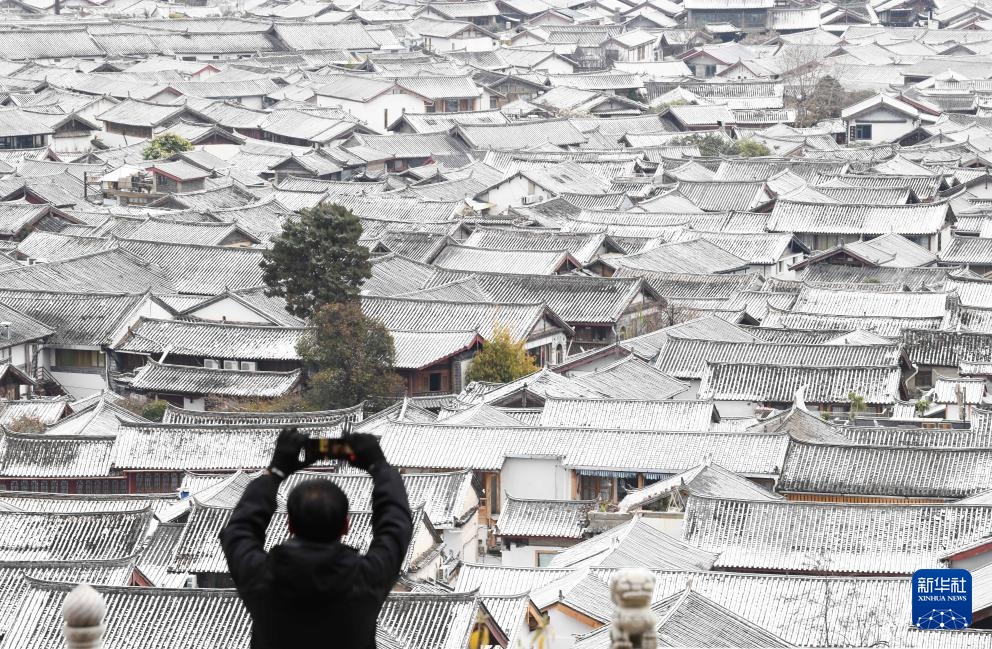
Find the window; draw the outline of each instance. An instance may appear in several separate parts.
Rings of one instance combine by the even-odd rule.
[[[210,369],[220,369],[220,364],[218,360],[212,359],[204,359],[204,367]]]
[[[438,392],[442,390],[442,373],[431,373],[429,376],[429,392]]]
[[[555,550],[535,550],[535,566],[543,568],[549,566],[551,561],[559,552]]]
[[[932,387],[933,383],[933,373],[931,369],[919,370],[915,378],[915,384],[919,387]]]
[[[95,350],[55,349],[55,365],[59,367],[88,368],[104,367],[105,362],[104,356],[100,351]]]
[[[425,102],[424,107],[425,105],[425,112],[428,113],[434,113],[437,111],[433,102]]]
[[[579,496],[581,500],[595,500],[608,502],[613,499],[613,478],[597,476],[593,476],[579,475]]]
[[[499,474],[496,473],[487,475],[486,482],[486,496],[490,515],[498,515],[501,510],[500,487]]]
[[[851,140],[872,140],[872,124],[856,124],[851,127]]]
[[[238,361],[234,360],[224,360],[223,365],[225,370],[239,370],[239,365]]]
[[[748,12],[742,15],[744,26],[749,27],[761,27],[765,25],[767,21],[767,17],[764,11],[758,11],[754,12]]]
[[[490,96],[489,101],[489,105],[490,109],[499,109],[499,97],[495,96]]]
[[[444,104],[445,106],[445,112],[458,112],[459,108],[459,100],[445,100]]]
[[[715,76],[717,72],[716,65],[711,65],[707,64],[707,65],[696,66],[697,70],[697,75],[705,77],[711,77]]]
[[[257,363],[252,361],[240,361],[240,367],[241,371],[253,371],[251,372],[257,371]]]

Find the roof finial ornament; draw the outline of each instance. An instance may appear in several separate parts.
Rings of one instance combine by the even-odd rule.
[[[657,645],[657,619],[650,607],[655,587],[655,576],[651,571],[644,568],[629,568],[618,571],[611,580],[610,588],[612,600],[617,606],[612,619],[613,624],[610,630],[611,647],[615,649],[655,649]]]
[[[99,649],[103,647],[103,638],[105,630],[104,620],[106,616],[107,607],[103,596],[88,584],[80,583],[65,598],[62,609],[64,621],[63,631],[68,649]]]

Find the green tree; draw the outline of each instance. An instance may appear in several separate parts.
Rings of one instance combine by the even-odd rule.
[[[732,140],[725,136],[713,133],[697,134],[683,136],[672,139],[670,143],[677,146],[697,146],[701,156],[705,157],[736,156],[751,157],[772,155],[770,149],[752,138],[746,138],[736,141]]]
[[[694,134],[673,138],[670,143],[676,146],[695,146],[699,148],[700,155],[704,157],[717,157],[731,154],[734,146],[734,142],[728,138],[724,136],[712,133],[706,134]]]
[[[181,152],[193,150],[193,144],[181,136],[173,134],[163,134],[149,140],[142,152],[143,158],[147,160],[156,160],[170,157]]]
[[[322,204],[312,208],[300,210],[299,215],[286,222],[280,235],[273,240],[272,247],[264,252],[262,264],[263,280],[268,287],[267,295],[285,297],[287,304],[287,310],[298,317],[307,318],[322,305],[350,301],[359,296],[362,283],[372,275],[368,249],[358,244],[362,229],[360,221],[351,211],[339,205]]]
[[[133,395],[119,404],[128,410],[150,421],[161,422],[168,406],[167,402],[163,400],[149,400],[143,397]]]
[[[404,393],[404,381],[393,369],[395,354],[392,337],[382,323],[365,316],[358,300],[328,304],[318,307],[310,320],[312,328],[298,343],[297,350],[310,373],[309,387],[305,395],[306,402],[312,409],[332,409],[348,407],[363,401],[370,401],[370,409],[375,410],[376,403],[382,400],[391,401]]]
[[[736,153],[743,157],[755,157],[771,155],[771,151],[768,147],[752,138],[745,138],[736,141],[734,148]]]
[[[866,402],[864,397],[855,393],[853,391],[848,393],[847,397],[848,397],[850,404],[850,415],[853,419],[857,414],[866,410]]]
[[[466,380],[499,383],[507,383],[537,371],[539,368],[534,360],[525,349],[523,341],[514,341],[508,329],[501,326],[497,326],[492,337],[474,357],[470,368],[466,375]]]
[[[664,114],[671,106],[678,106],[687,105],[690,103],[683,99],[675,99],[669,102],[662,102],[650,105],[647,112],[653,114]]]
[[[153,400],[147,402],[141,410],[141,416],[150,421],[161,422],[168,406],[167,402],[163,400]]]

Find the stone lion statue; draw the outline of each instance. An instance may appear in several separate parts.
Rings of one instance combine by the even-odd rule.
[[[634,568],[618,571],[611,580],[611,588],[612,598],[617,607],[613,617],[610,635],[613,649],[656,649],[657,641],[656,618],[650,607],[655,585],[655,576],[648,570],[641,568]]]

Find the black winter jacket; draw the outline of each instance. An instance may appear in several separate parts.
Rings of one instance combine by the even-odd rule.
[[[384,462],[369,469],[373,479],[372,509],[373,540],[365,556],[339,542],[333,544],[312,542],[293,538],[264,552],[265,531],[276,508],[277,478],[265,473],[248,485],[220,538],[230,571],[240,596],[253,620],[251,649],[374,649],[377,617],[384,601],[399,575],[412,534],[411,516],[404,484],[397,470]]]

